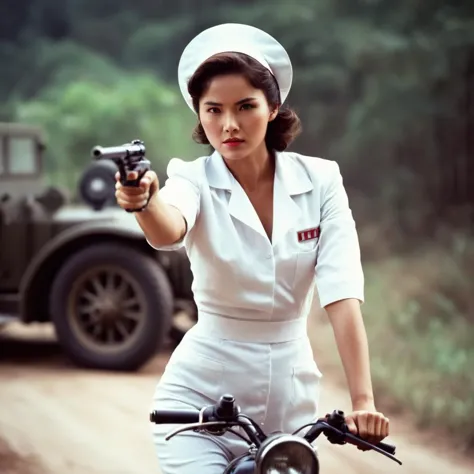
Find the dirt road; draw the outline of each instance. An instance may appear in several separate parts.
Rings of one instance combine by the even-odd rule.
[[[0,340],[0,437],[4,439],[0,446],[0,473],[5,474],[140,474],[159,473],[149,432],[147,413],[155,383],[168,357],[166,353],[159,355],[137,374],[114,374],[79,370],[64,359],[48,328],[39,332],[10,330],[14,337]],[[474,472],[474,462],[458,458],[444,449],[422,446],[426,436],[419,438],[411,432],[409,424],[392,419],[392,434],[389,440],[397,445],[397,455],[404,463],[403,467],[375,453],[363,453],[351,446],[333,446],[324,441],[320,445],[322,473],[367,474],[383,473],[438,474],[466,474]],[[348,409],[347,394],[333,382],[330,374],[325,373],[322,410],[328,411],[337,408]],[[14,451],[21,454],[21,460],[7,454],[8,446]]]

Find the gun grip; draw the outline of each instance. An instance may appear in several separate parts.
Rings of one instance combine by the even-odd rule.
[[[150,163],[148,160],[144,160],[134,165],[133,169],[128,169],[123,163],[119,163],[120,181],[123,187],[124,186],[139,187],[141,179],[142,179],[146,172],[150,170]],[[140,212],[144,210],[148,204],[150,197],[143,208],[131,209],[125,209],[128,213],[136,212]],[[138,174],[137,179],[127,179],[128,173],[130,172],[137,172]]]
[[[125,175],[125,180],[123,181],[121,180],[123,186],[128,186],[139,187],[140,183],[140,182],[142,178],[148,170],[148,168],[144,169],[138,173],[138,177],[135,179],[131,180],[127,180]],[[148,204],[149,201],[151,196],[149,196],[149,197],[146,204],[142,208],[134,209],[124,209],[127,210],[125,211],[130,213],[135,212],[140,212],[144,210]]]

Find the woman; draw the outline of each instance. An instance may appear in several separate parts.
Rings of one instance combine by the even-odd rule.
[[[179,66],[179,83],[186,101],[199,118],[194,137],[199,143],[210,144],[215,151],[190,163],[174,158],[168,165],[168,180],[161,191],[155,173],[147,172],[138,189],[123,187],[117,182],[117,201],[122,208],[145,209],[135,215],[149,243],[156,249],[171,250],[185,246],[194,276],[193,289],[198,311],[198,321],[175,350],[157,387],[154,400],[154,409],[201,407],[216,401],[222,393],[232,393],[243,411],[260,423],[266,432],[279,431],[290,432],[316,417],[320,377],[306,331],[306,320],[316,282],[321,304],[329,315],[347,377],[353,409],[347,418],[348,428],[372,442],[378,442],[388,435],[388,421],[375,407],[370,374],[367,342],[360,307],[363,297],[363,277],[357,233],[338,166],[335,162],[284,151],[299,132],[299,119],[292,110],[282,108],[292,81],[292,67],[286,51],[274,38],[255,28],[243,25],[225,24],[206,30],[195,38],[184,51]],[[216,437],[188,432],[165,442],[164,437],[171,426],[155,426],[154,431],[155,444],[163,474],[222,473],[229,461],[245,450],[246,445],[235,436]]]

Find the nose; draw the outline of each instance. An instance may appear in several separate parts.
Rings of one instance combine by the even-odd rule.
[[[234,114],[230,112],[229,112],[224,115],[223,120],[223,126],[224,132],[229,133],[231,133],[239,130],[239,127],[238,122]]]

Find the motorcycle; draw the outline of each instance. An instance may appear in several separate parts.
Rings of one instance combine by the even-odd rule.
[[[391,459],[401,465],[403,464],[395,456],[396,447],[383,442],[374,445],[349,432],[345,420],[344,412],[336,410],[314,422],[303,425],[292,434],[282,433],[266,434],[254,420],[242,413],[233,396],[229,394],[221,396],[216,404],[203,407],[201,410],[155,410],[150,413],[150,422],[157,424],[184,424],[166,435],[166,441],[185,431],[203,432],[220,437],[226,433],[231,433],[245,440],[249,446],[248,452],[235,458],[227,467],[223,474],[319,474],[320,466],[318,454],[311,444],[323,433],[330,443],[343,445],[348,443],[373,450]],[[309,428],[304,437],[297,434],[305,428]],[[239,427],[249,439],[234,429]]]

